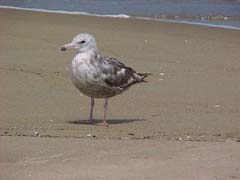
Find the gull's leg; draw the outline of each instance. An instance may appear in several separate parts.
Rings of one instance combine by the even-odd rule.
[[[103,122],[97,124],[97,125],[104,126],[108,126],[110,125],[106,122],[106,118],[108,103],[108,98],[105,98],[104,109],[104,118]]]
[[[108,125],[106,121],[107,110],[108,104],[108,98],[105,98],[104,109],[104,118],[103,123],[107,125]]]
[[[94,99],[95,98],[91,97],[90,107],[90,111],[89,120],[88,120],[90,124],[93,124],[93,115],[94,103]]]

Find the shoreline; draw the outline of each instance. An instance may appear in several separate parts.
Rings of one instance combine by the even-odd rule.
[[[208,17],[202,17],[198,19],[194,18],[189,18],[185,17],[179,18],[179,16],[171,16],[163,15],[158,18],[149,17],[133,16],[128,15],[124,14],[109,15],[93,14],[86,12],[69,11],[55,10],[38,9],[32,8],[25,8],[10,6],[0,6],[0,9],[12,9],[26,11],[40,12],[62,14],[77,15],[86,16],[101,17],[106,18],[104,17],[115,18],[132,19],[153,21],[158,22],[163,22],[184,24],[188,24],[198,26],[202,26],[218,28],[240,30],[240,27],[230,25],[218,24],[214,24],[214,22],[222,22],[226,21],[227,22],[228,20],[239,21],[239,19],[229,17],[215,16],[211,17],[207,16]],[[206,19],[214,19],[210,21]],[[201,23],[201,19],[203,19],[202,21]]]

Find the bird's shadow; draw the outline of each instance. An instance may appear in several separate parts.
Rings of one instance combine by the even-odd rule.
[[[139,119],[135,118],[137,119],[107,119],[107,123],[111,125],[116,124],[132,123],[138,121],[145,121],[145,119]],[[92,125],[88,123],[88,120],[74,120],[72,121],[68,121],[68,123],[73,124],[77,124]],[[95,124],[96,123],[99,123],[103,121],[103,119],[94,119]]]

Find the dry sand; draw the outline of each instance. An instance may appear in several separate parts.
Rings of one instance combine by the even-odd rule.
[[[0,94],[1,102],[0,107],[1,162],[0,167],[4,169],[4,179],[160,179],[203,179],[209,179],[224,180],[240,178],[240,160],[239,156],[240,126],[240,31],[236,30],[214,28],[189,25],[126,19],[119,19],[45,13],[0,9],[0,20],[1,24],[0,39]],[[108,114],[110,127],[106,128],[80,124],[88,118],[89,108],[89,98],[83,95],[73,86],[69,76],[69,66],[74,55],[74,51],[63,53],[58,49],[79,32],[89,32],[96,36],[101,54],[116,57],[140,72],[150,72],[154,74],[148,79],[149,83],[135,86],[122,95],[111,99]],[[103,117],[103,101],[98,99],[95,111],[95,118],[99,119]],[[87,134],[95,135],[94,140],[86,139]],[[188,140],[188,142],[165,141],[178,139]],[[40,137],[30,137],[34,131],[38,132]],[[40,154],[40,148],[50,152]],[[103,155],[98,149],[104,148]],[[145,163],[149,166],[145,171]],[[232,143],[225,143],[226,139]]]

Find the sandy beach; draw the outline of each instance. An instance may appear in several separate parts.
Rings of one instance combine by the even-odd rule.
[[[1,179],[90,179],[118,180],[132,179],[157,179],[162,176],[163,180],[178,179],[190,180],[195,179],[208,180],[212,179],[221,180],[240,179],[240,158],[239,154],[240,146],[240,58],[240,31],[236,30],[181,24],[140,20],[46,13],[16,10],[0,9],[0,20],[2,24],[0,34],[0,101],[0,159]],[[148,83],[138,85],[121,95],[110,99],[109,103],[108,120],[111,126],[107,128],[88,125],[83,123],[88,117],[90,99],[78,91],[71,82],[69,67],[76,51],[60,52],[59,48],[70,41],[75,34],[86,32],[94,34],[97,40],[100,54],[115,57],[140,72],[150,72],[154,74],[148,78]],[[100,121],[103,117],[103,100],[97,100],[94,117]],[[38,137],[31,137],[34,132],[38,132]],[[146,163],[149,167],[145,168]]]

